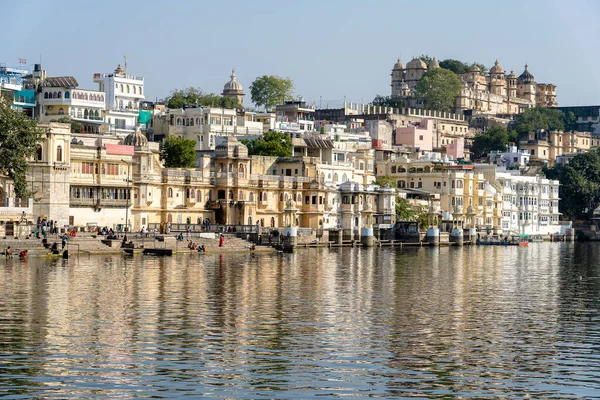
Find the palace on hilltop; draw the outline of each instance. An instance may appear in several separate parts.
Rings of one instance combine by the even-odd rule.
[[[497,60],[486,75],[475,64],[469,71],[458,76],[463,86],[459,95],[456,100],[455,113],[470,112],[474,114],[509,115],[520,113],[525,109],[537,106],[550,107],[556,107],[556,85],[536,82],[534,77],[526,64],[523,72],[517,77],[512,70],[508,75]],[[391,71],[391,96],[401,100],[408,106],[420,108],[421,106],[415,96],[415,89],[419,81],[428,70],[441,68],[435,56],[428,66],[421,58],[414,58],[404,66],[399,58]]]

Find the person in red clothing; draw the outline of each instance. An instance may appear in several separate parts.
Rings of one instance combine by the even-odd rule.
[[[222,233],[220,236],[219,243],[219,247],[223,247],[224,245],[224,237]]]

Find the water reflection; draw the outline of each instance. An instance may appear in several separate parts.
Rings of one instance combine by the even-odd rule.
[[[0,388],[8,394],[60,398],[71,396],[208,396],[229,397],[398,396],[553,397],[592,397],[600,387],[598,366],[600,277],[598,244],[544,244],[523,248],[479,247],[395,250],[360,249],[308,250],[292,254],[178,255],[172,258],[123,257],[92,257],[87,259],[8,261],[0,269]]]

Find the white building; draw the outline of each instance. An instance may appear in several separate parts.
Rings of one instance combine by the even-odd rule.
[[[499,151],[491,151],[489,157],[491,162],[499,167],[506,167],[511,169],[516,168],[522,167],[528,165],[530,161],[530,155],[529,151],[525,149],[519,150],[515,144],[511,143],[508,147],[507,151],[503,152]]]
[[[82,123],[82,133],[100,133],[104,124],[105,94],[99,91],[80,89],[77,80],[73,77],[67,76],[65,77],[48,77],[41,82],[41,90],[38,95],[38,101],[40,112],[39,118],[40,122],[49,122],[67,116],[76,121]]]
[[[502,194],[503,206],[502,211],[501,228],[503,233],[526,234],[546,234],[561,233],[560,214],[558,210],[559,204],[559,181],[546,179],[540,176],[524,176],[515,171],[507,171],[503,169],[489,166],[476,166],[476,169],[483,168],[485,176],[495,190]]]
[[[108,132],[124,137],[129,134],[134,132],[137,124],[139,113],[140,103],[144,98],[144,78],[126,74],[128,73],[119,64],[113,73],[102,74],[98,73],[94,74],[94,82],[99,83],[99,91],[105,93],[106,109],[104,120],[108,125]]]

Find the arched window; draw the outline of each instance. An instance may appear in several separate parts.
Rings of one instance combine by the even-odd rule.
[[[83,117],[83,113],[82,109],[78,109],[77,112],[77,118],[81,118]]]
[[[202,194],[201,190],[197,190],[197,202],[201,202],[202,200]]]
[[[48,99],[49,98],[48,93],[49,92],[44,92],[44,99]]]
[[[392,166],[391,168],[391,172],[392,174],[396,173],[396,166]]]
[[[59,162],[62,162],[62,146],[58,145],[60,146],[57,146],[56,156],[56,160]]]
[[[43,157],[43,151],[42,146],[38,145],[36,149],[36,160],[38,161],[42,161]]]
[[[120,88],[121,92],[124,92],[124,85],[122,84],[120,84]]]
[[[195,190],[193,189],[191,189],[189,195],[190,198],[193,199],[195,198]]]
[[[57,92],[53,92],[53,96],[54,100],[56,98],[58,98],[58,93]]]
[[[133,86],[133,94],[137,94],[137,90],[136,86]]]
[[[66,90],[64,98],[67,99],[71,98],[70,97],[70,93],[71,92],[67,91]]]
[[[297,203],[301,203],[302,199],[302,197],[300,193],[298,193],[297,196]]]
[[[62,98],[62,93],[60,92],[57,93],[57,98],[60,98],[58,99]]]
[[[279,200],[281,202],[285,201],[284,200],[283,193],[280,193]]]
[[[168,197],[171,198],[173,197],[173,192],[172,188],[168,188]]]
[[[190,118],[190,126],[194,126],[194,118]]]
[[[286,192],[284,195],[284,201],[287,201],[288,199],[288,195]]]
[[[61,106],[61,108],[59,108],[58,113],[58,115],[64,115],[64,110]]]
[[[167,217],[167,222],[172,223],[173,221],[172,214],[169,213]]]
[[[84,118],[87,119],[88,119],[89,115],[88,109],[85,109],[84,112]]]
[[[334,179],[333,177],[334,182],[335,182],[337,183],[339,178],[337,173],[334,173]]]
[[[348,178],[346,174],[344,173],[342,177],[342,182],[344,182],[348,181]]]
[[[243,201],[244,199],[244,192],[240,190],[238,193],[238,200]]]
[[[200,118],[196,118],[195,124],[198,125],[200,125]]]
[[[273,217],[271,217],[271,227],[275,227],[275,218]]]
[[[233,200],[234,199],[234,195],[233,190],[229,190],[229,200]]]
[[[128,85],[126,86],[127,92],[128,93],[130,93],[130,86]]]

